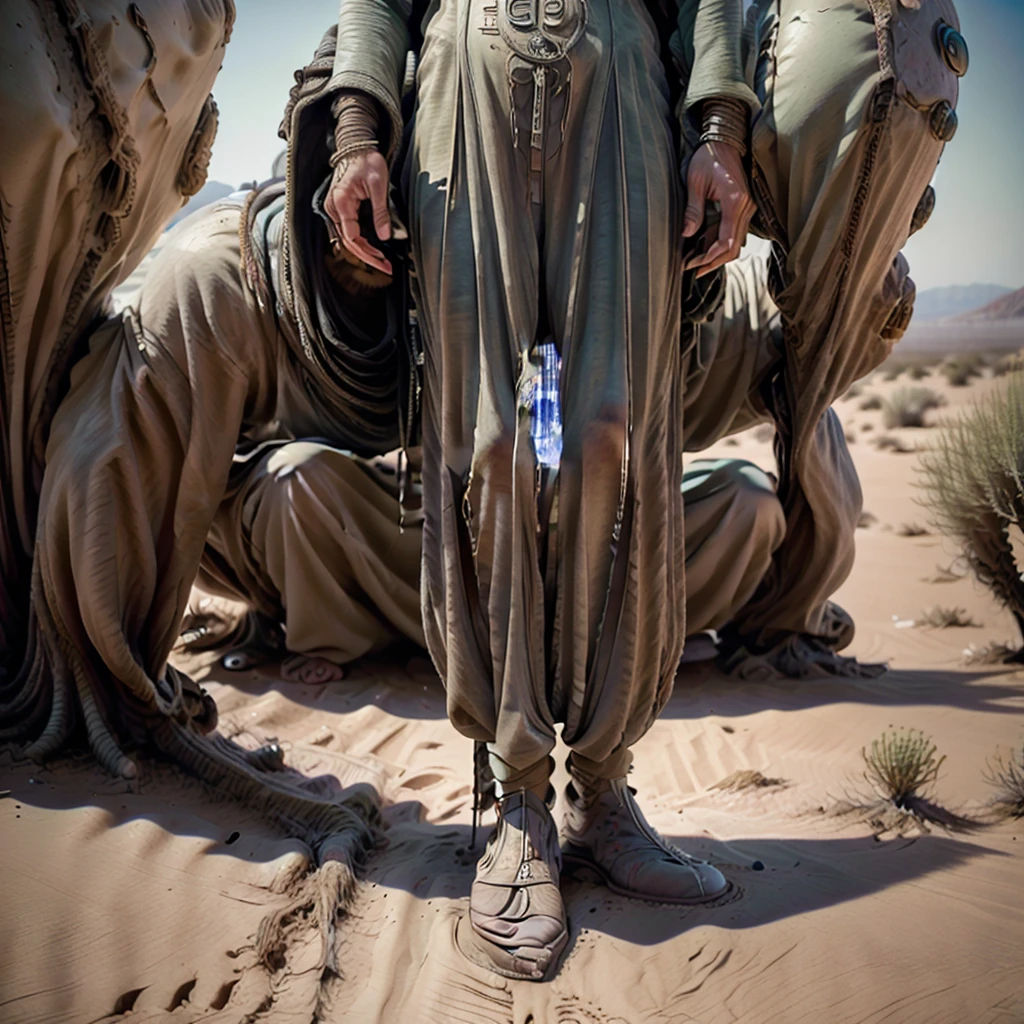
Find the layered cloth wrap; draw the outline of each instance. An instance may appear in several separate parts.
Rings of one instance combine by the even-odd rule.
[[[421,39],[415,114],[406,172],[418,309],[425,347],[423,606],[427,645],[447,688],[449,714],[456,727],[518,770],[545,761],[561,721],[564,741],[578,754],[621,775],[631,745],[649,728],[670,693],[685,634],[680,315],[682,196],[668,71],[663,61],[665,5],[629,0],[570,0],[556,4],[446,0],[430,4],[424,16],[398,0],[343,0],[334,81],[373,96],[387,116],[380,137],[389,156],[401,131],[399,92],[410,39]],[[701,36],[690,84],[694,96],[737,94],[756,105],[740,65],[740,0],[682,4],[691,35]],[[563,451],[554,493],[543,488],[530,435],[530,403],[540,370],[537,346],[551,339],[562,356]],[[667,5],[675,26],[681,9]]]
[[[776,424],[780,487],[788,533],[760,590],[736,619],[736,629],[752,648],[768,648],[789,634],[821,634],[826,600],[846,578],[853,564],[855,527],[861,511],[861,489],[837,419],[828,408],[852,383],[878,367],[907,327],[915,291],[901,250],[955,121],[958,81],[954,62],[943,58],[943,29],[958,30],[957,13],[949,0],[859,0],[824,6],[791,0],[760,0],[751,11],[750,81],[762,105],[753,122],[751,179],[758,210],[755,228],[773,241],[770,289],[781,315],[782,351],[773,361],[770,344],[747,365],[750,400]],[[704,438],[715,437],[714,420],[725,430],[748,397],[739,376],[724,385],[711,360],[711,377],[700,387]]]
[[[319,437],[339,448],[371,447],[314,363],[306,359],[296,326],[280,293],[285,209],[282,186],[271,184],[243,199],[229,199],[196,213],[171,230],[148,269],[136,306],[104,323],[90,338],[89,351],[74,367],[69,390],[52,423],[39,517],[33,606],[43,626],[40,637],[56,694],[50,724],[30,753],[45,755],[70,727],[73,695],[77,695],[93,747],[109,771],[131,777],[136,766],[123,751],[131,747],[170,754],[199,776],[285,820],[324,853],[333,842],[342,861],[370,840],[365,823],[376,815],[365,793],[341,801],[317,800],[262,772],[258,762],[221,736],[201,736],[215,723],[203,719],[194,684],[167,664],[198,571],[236,586],[258,574],[257,601],[281,605],[286,578],[278,572],[278,540],[263,533],[270,563],[253,558],[251,537],[224,537],[229,528],[259,530],[245,506],[254,493],[310,489],[318,476],[312,451],[300,459],[294,439]],[[392,537],[397,534],[398,506],[353,464],[348,491],[358,499],[351,519],[364,533],[341,543],[344,555],[357,562],[390,512]],[[378,315],[376,330],[364,332],[344,316],[338,286],[334,298],[319,307],[336,311],[330,334],[356,350],[394,339],[395,314]],[[367,569],[360,563],[352,573],[363,584]],[[344,500],[334,514],[345,523]]]
[[[210,90],[222,61],[236,11],[230,0],[6,0],[0,6],[0,359],[0,669],[16,669],[25,647],[30,573],[45,449],[50,423],[87,328],[110,293],[138,264],[174,212],[204,184],[217,119]],[[5,691],[0,698],[6,717],[35,722],[47,711],[39,701],[14,699]]]

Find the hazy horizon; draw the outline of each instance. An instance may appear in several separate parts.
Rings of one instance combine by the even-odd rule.
[[[1015,289],[1024,285],[1024,195],[1020,183],[1024,162],[1024,133],[1019,99],[1024,96],[1024,5],[1017,0],[972,0],[959,5],[962,30],[971,51],[971,68],[961,85],[958,134],[947,148],[935,179],[939,205],[928,227],[909,242],[905,250],[919,290],[951,285],[996,284]],[[292,0],[282,18],[281,5],[270,0],[238,0],[238,19],[214,93],[221,111],[220,128],[211,163],[210,178],[234,185],[268,176],[273,159],[284,146],[276,133],[296,68],[304,66],[338,9],[337,0]]]

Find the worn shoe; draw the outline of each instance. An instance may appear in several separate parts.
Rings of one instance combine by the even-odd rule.
[[[545,803],[529,790],[521,790],[502,797],[498,805],[498,823],[479,862],[470,897],[468,941],[474,949],[465,951],[475,961],[506,977],[525,980],[542,980],[550,969],[555,966],[568,941],[568,925],[564,904],[559,890],[560,856],[556,826]]]
[[[571,782],[567,792],[567,810],[563,830],[562,854],[566,869],[594,873],[603,884],[619,895],[670,904],[697,904],[712,900],[724,894],[730,887],[725,877],[713,866],[687,854],[664,839],[646,821],[625,778],[610,780],[606,792],[581,794]]]

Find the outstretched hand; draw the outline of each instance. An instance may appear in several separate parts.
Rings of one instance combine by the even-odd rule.
[[[720,204],[722,213],[717,240],[709,247],[706,253],[695,256],[685,264],[684,269],[696,269],[698,278],[735,259],[743,246],[755,208],[739,151],[728,143],[710,142],[699,146],[690,163],[687,184],[688,195],[683,234],[687,238],[697,234],[704,221],[706,203],[716,201]]]
[[[389,173],[387,163],[383,156],[375,150],[367,150],[355,154],[337,165],[325,205],[325,211],[333,222],[346,248],[370,266],[390,276],[393,272],[391,262],[362,235],[359,222],[360,207],[364,201],[369,200],[372,210],[374,229],[381,242],[391,238],[391,222],[388,204]]]

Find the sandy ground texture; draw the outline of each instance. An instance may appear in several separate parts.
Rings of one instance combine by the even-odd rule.
[[[226,731],[253,745],[276,736],[311,786],[323,792],[366,780],[377,786],[386,805],[390,843],[372,857],[351,912],[321,937],[298,899],[309,851],[170,769],[150,766],[134,791],[109,779],[88,759],[68,759],[45,768],[6,759],[0,764],[0,1022],[345,1022],[349,1024],[661,1024],[917,1022],[968,1024],[1024,1023],[1024,820],[968,830],[879,834],[869,821],[829,814],[839,802],[867,793],[861,750],[889,726],[922,728],[947,757],[933,797],[961,815],[984,817],[993,792],[984,777],[990,757],[1024,743],[1024,671],[964,664],[964,651],[1013,637],[1012,621],[971,580],[960,577],[947,541],[904,526],[926,527],[927,515],[915,502],[913,452],[877,451],[881,412],[859,406],[906,383],[878,377],[840,405],[863,478],[866,512],[856,568],[838,598],[858,620],[856,655],[891,661],[892,671],[877,681],[738,683],[708,665],[685,667],[664,716],[636,750],[635,786],[653,824],[673,840],[721,865],[735,887],[717,906],[681,910],[621,899],[583,881],[565,881],[572,939],[559,976],[543,985],[506,981],[470,965],[457,948],[475,862],[470,846],[470,745],[448,726],[441,687],[424,657],[361,664],[341,683],[310,687],[283,683],[271,673],[206,673]],[[269,913],[290,911],[278,950],[261,964],[254,938]],[[935,630],[913,624],[934,605],[963,608],[976,626]],[[770,465],[770,445],[762,430],[714,451]],[[949,395],[933,421],[995,384],[987,380],[954,390],[930,378],[919,382]],[[925,447],[934,429],[894,431],[906,448]],[[715,788],[738,773],[762,773],[761,786]]]

